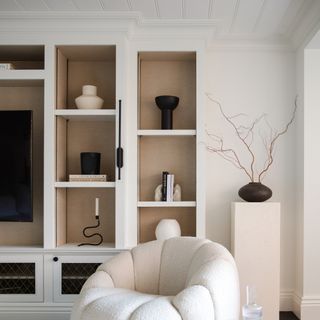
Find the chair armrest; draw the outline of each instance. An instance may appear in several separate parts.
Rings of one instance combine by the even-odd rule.
[[[240,294],[238,272],[235,263],[229,259],[225,259],[220,257],[206,263],[191,277],[187,285],[189,286],[202,285],[207,289],[211,296],[215,315],[214,319],[225,320],[239,320],[240,302]]]
[[[211,296],[208,290],[203,286],[199,285],[195,285],[186,288],[174,297],[172,301],[173,304],[179,312],[183,320],[192,320],[196,319],[201,320],[210,320],[214,319],[214,309]]]
[[[112,279],[108,273],[104,271],[98,270],[96,272],[89,277],[83,286],[81,290],[81,292],[87,289],[94,288],[114,288],[114,284]]]

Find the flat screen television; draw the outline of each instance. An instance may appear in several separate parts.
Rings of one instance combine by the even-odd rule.
[[[29,222],[33,221],[32,190],[32,110],[14,111],[2,111],[0,113],[0,221],[6,221]]]

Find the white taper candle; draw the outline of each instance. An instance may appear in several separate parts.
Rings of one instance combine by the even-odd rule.
[[[99,198],[96,198],[95,201],[95,216],[99,216]]]

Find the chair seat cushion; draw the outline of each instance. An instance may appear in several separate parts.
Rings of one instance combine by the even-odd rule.
[[[85,306],[84,311],[83,309],[81,320],[133,320],[181,320],[180,315],[171,302],[172,298],[142,293],[126,289],[116,288],[92,288],[82,292],[82,296],[86,301],[90,300],[91,302]]]

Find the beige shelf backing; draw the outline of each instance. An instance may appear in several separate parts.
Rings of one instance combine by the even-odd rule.
[[[57,108],[61,108],[72,109],[76,108],[74,99],[82,94],[82,85],[93,85],[97,86],[97,95],[104,100],[103,109],[113,109],[115,105],[115,74],[116,70],[115,55],[115,47],[111,46],[108,50],[108,46],[89,46],[87,47],[75,46],[65,47],[61,47],[57,49],[57,98],[56,102]]]
[[[101,166],[100,170],[101,174],[107,174],[109,182],[115,180],[115,122],[92,121],[67,121],[61,117],[57,117],[57,168],[56,181],[68,181],[69,174],[81,174],[80,157],[80,152],[101,152]]]
[[[195,137],[191,137],[180,136],[178,137],[144,137],[140,138],[139,151],[139,188],[140,192],[139,201],[154,201],[154,191],[157,185],[162,184],[162,171],[167,171],[175,175],[175,184],[177,183],[181,185],[182,191],[182,200],[191,201],[196,201],[196,141]]]
[[[155,230],[157,225],[161,219],[176,219],[179,223],[181,228],[182,236],[196,236],[196,208],[139,208],[139,221],[140,219],[139,228],[139,243],[155,240]]]
[[[95,213],[95,199],[96,197],[100,198],[100,218],[101,226],[91,232],[100,232],[104,238],[104,242],[115,243],[115,193],[114,189],[80,189],[74,188],[76,189],[57,189],[57,245],[58,247],[67,243],[74,243],[87,242],[88,240],[83,236],[82,231],[84,227],[96,224]],[[89,241],[95,241],[94,237]]]
[[[160,110],[155,103],[155,97],[161,95],[174,95],[180,98],[179,104],[173,112],[173,129],[196,129],[196,64],[194,55],[194,59],[176,60],[163,60],[146,60],[142,59],[140,62],[140,96],[139,129],[161,129],[161,114]]]
[[[33,222],[0,222],[0,243],[3,247],[7,245],[14,246],[31,246],[43,244],[43,119],[44,91],[43,86],[19,87],[0,87],[0,110],[33,110]]]

